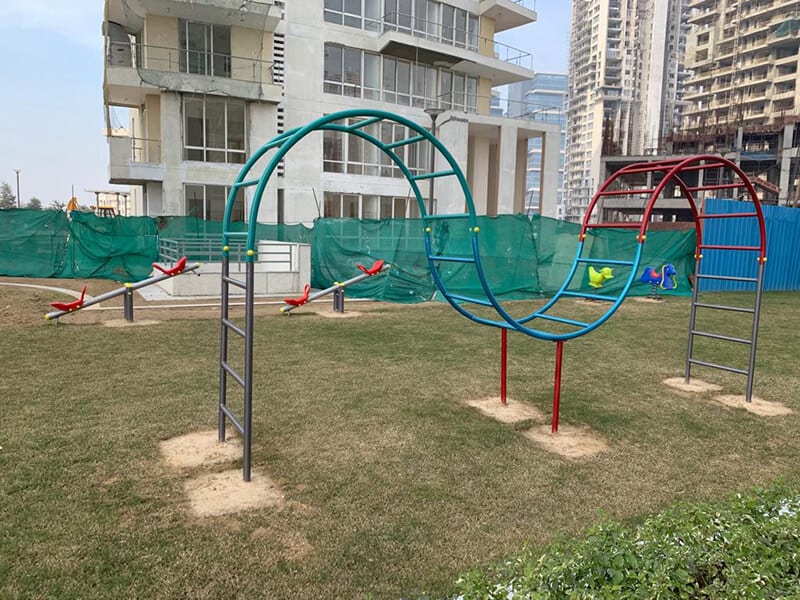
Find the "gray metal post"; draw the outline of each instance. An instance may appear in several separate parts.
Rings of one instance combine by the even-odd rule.
[[[751,402],[753,385],[756,354],[756,347],[760,316],[760,309],[762,293],[764,266],[764,260],[759,257],[758,277],[756,292],[751,340],[746,392],[746,401]]]
[[[228,318],[229,308],[229,285],[226,279],[229,275],[229,257],[227,252],[223,252],[222,258],[221,297],[221,324],[220,347],[220,370],[219,378],[220,382],[219,397],[218,432],[218,438],[219,442],[224,442],[226,438],[226,418],[223,408],[226,404],[227,400],[227,372],[222,365],[227,364],[228,331],[225,323]]]
[[[340,287],[333,292],[333,312],[344,313],[344,289]]]
[[[134,305],[133,290],[130,284],[125,284],[125,292],[123,297],[124,307],[124,317],[126,321],[130,322],[134,322]]]
[[[685,367],[685,383],[689,384],[690,378],[691,370],[694,336],[692,332],[695,331],[696,323],[697,304],[701,279],[700,275],[701,259],[699,254],[697,254],[695,263],[694,280],[692,295],[687,353]]]

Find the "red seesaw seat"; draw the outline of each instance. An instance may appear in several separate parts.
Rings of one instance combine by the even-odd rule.
[[[66,311],[70,312],[81,308],[84,302],[85,294],[88,287],[84,284],[81,294],[80,298],[72,302],[67,303],[61,302],[56,302],[50,303],[50,306],[58,310]]]
[[[152,266],[156,269],[167,275],[172,276],[179,274],[185,269],[187,262],[187,257],[183,255],[174,266],[168,269],[165,269],[156,263],[152,263]]]
[[[284,301],[287,305],[296,306],[300,306],[308,302],[309,293],[311,289],[311,285],[307,283],[304,287],[303,296],[296,298],[285,298]]]
[[[357,268],[366,274],[370,276],[374,275],[380,272],[384,264],[384,260],[379,258],[369,269],[360,264],[357,265]]]

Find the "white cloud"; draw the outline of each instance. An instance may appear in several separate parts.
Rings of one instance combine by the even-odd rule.
[[[102,36],[103,4],[102,0],[72,0],[64,1],[42,0],[1,0],[0,5],[0,29],[7,28],[44,31],[51,34],[63,36],[81,45],[95,47],[102,45]]]

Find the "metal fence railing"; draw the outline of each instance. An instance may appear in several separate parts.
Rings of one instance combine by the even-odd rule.
[[[222,262],[222,247],[219,235],[201,235],[195,237],[178,239],[170,238],[159,238],[159,260],[164,263],[173,264],[185,255],[189,261],[214,262]],[[230,248],[229,258],[233,262],[244,262],[247,250],[245,241],[232,241],[228,244]]]

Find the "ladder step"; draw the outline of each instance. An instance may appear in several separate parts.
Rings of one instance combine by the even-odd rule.
[[[717,280],[735,281],[750,282],[757,283],[759,279],[751,277],[728,276],[714,275],[696,274],[695,276],[699,278]]]
[[[637,229],[641,227],[643,223],[639,222],[607,222],[603,223],[587,224],[586,227],[587,229],[594,228],[626,228]]]
[[[702,303],[697,302],[695,305],[697,307],[736,312],[748,313],[752,314],[755,313],[755,309],[740,307]]]
[[[467,213],[460,213],[456,214],[439,214],[431,215],[429,214],[424,216],[423,219],[428,220],[446,219],[457,218],[469,218],[471,214]]]
[[[474,263],[476,259],[472,258],[464,257],[442,256],[429,256],[428,257],[430,260],[444,262],[470,263]]]
[[[235,380],[243,387],[245,387],[245,383],[242,377],[237,373],[233,369],[227,362],[221,362],[221,367]]]
[[[588,327],[592,324],[587,323],[546,314],[542,314],[536,313],[534,317],[557,322],[567,324],[583,328]]]
[[[494,306],[489,300],[478,299],[470,297],[453,294],[448,294],[449,297],[454,300],[476,304],[483,306]]]
[[[230,237],[247,237],[248,233],[247,231],[231,231],[229,232],[224,232],[224,235]]]
[[[634,264],[632,261],[610,260],[603,259],[583,258],[578,258],[577,261],[584,263],[591,264],[614,265],[631,266]]]
[[[244,436],[244,428],[238,420],[233,414],[227,406],[221,404],[220,409],[226,416],[235,428],[240,434]]]
[[[748,339],[739,338],[717,334],[710,333],[693,330],[691,330],[690,333],[692,335],[711,338],[751,345],[752,341]]]
[[[226,282],[230,284],[246,290],[246,283],[240,280],[227,276],[223,276],[222,279]]]
[[[422,135],[418,135],[407,139],[401,140],[384,145],[384,149],[391,149],[397,147],[414,143],[424,140],[426,138]]]
[[[361,128],[366,127],[374,123],[381,121],[384,117],[371,117],[352,125],[344,128],[346,131],[351,132]]]
[[[597,195],[600,196],[619,196],[628,195],[651,194],[657,190],[654,188],[652,189],[644,189],[622,190],[615,190],[599,192]]]
[[[565,291],[560,295],[571,297],[583,298],[606,301],[611,302],[616,302],[618,299],[618,297],[580,292]]]
[[[417,175],[411,177],[412,180],[422,180],[455,175],[455,171],[451,170],[446,171],[442,171],[430,173],[425,173]]]
[[[754,251],[758,252],[762,249],[758,246],[744,246],[722,245],[706,245],[704,244],[699,246],[700,250],[731,250],[750,251]]]
[[[233,184],[232,187],[237,188],[247,187],[256,185],[261,181],[258,179],[253,179],[255,180],[250,180],[239,182]]]
[[[229,328],[239,335],[240,337],[245,338],[246,336],[245,331],[233,323],[229,320],[223,317],[222,323]]]
[[[699,219],[727,218],[743,218],[758,217],[758,213],[752,212],[754,213],[731,213],[709,214],[705,214],[701,213],[697,215]]]
[[[731,367],[694,359],[690,358],[688,362],[692,364],[709,367],[736,373],[744,375],[749,375],[748,371]]]

